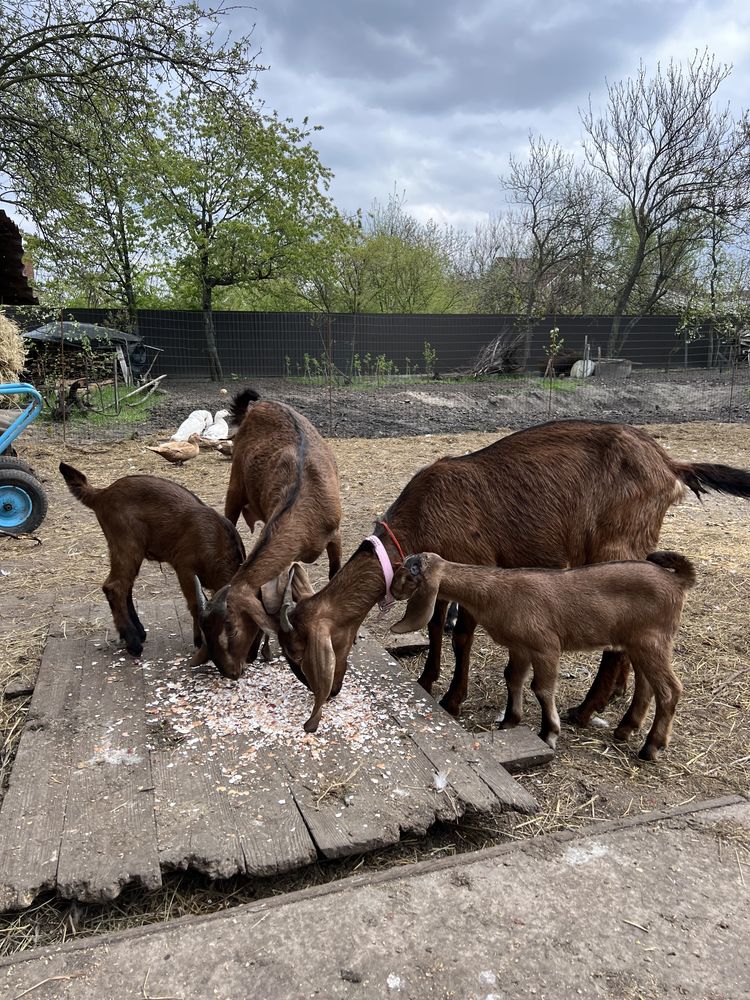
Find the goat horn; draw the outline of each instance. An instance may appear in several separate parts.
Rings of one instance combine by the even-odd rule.
[[[229,590],[229,586],[227,585],[219,590],[214,596],[211,602],[211,608],[213,612],[221,617],[226,617],[227,613],[227,601]]]
[[[205,615],[207,602],[206,597],[199,579],[197,575],[194,575],[194,584],[199,614],[202,619]]]
[[[282,632],[291,632],[293,627],[289,617],[290,612],[294,609],[295,605],[293,597],[293,585],[295,569],[293,565],[290,570],[287,584],[285,589],[279,614]]]

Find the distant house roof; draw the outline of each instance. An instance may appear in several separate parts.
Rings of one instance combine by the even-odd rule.
[[[23,249],[20,231],[17,226],[4,211],[0,209],[0,304],[9,305],[23,305],[36,304],[37,300],[29,283],[23,260]]]

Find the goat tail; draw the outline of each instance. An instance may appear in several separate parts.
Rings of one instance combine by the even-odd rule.
[[[676,463],[675,473],[690,490],[698,497],[710,491],[715,491],[743,498],[750,499],[750,472],[745,470],[719,464],[703,463]]]
[[[250,404],[257,401],[261,398],[259,393],[256,390],[247,388],[243,390],[234,396],[229,408],[229,424],[237,428],[242,422]]]
[[[61,461],[59,465],[59,470],[65,480],[71,494],[86,506],[92,508],[94,504],[95,499],[100,490],[90,485],[86,477],[83,473],[71,466]]]
[[[646,556],[647,560],[664,569],[673,571],[685,590],[691,588],[696,584],[697,576],[694,565],[688,558],[681,554],[673,551],[657,551]]]

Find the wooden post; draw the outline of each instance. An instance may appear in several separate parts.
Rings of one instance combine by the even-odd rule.
[[[113,387],[114,385],[114,392],[115,412],[118,416],[120,411],[119,400],[118,373],[118,359],[116,353],[113,360],[114,378]]]

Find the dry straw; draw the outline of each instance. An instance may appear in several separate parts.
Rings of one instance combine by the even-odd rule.
[[[0,311],[0,383],[18,382],[25,363],[25,345],[18,326]]]

